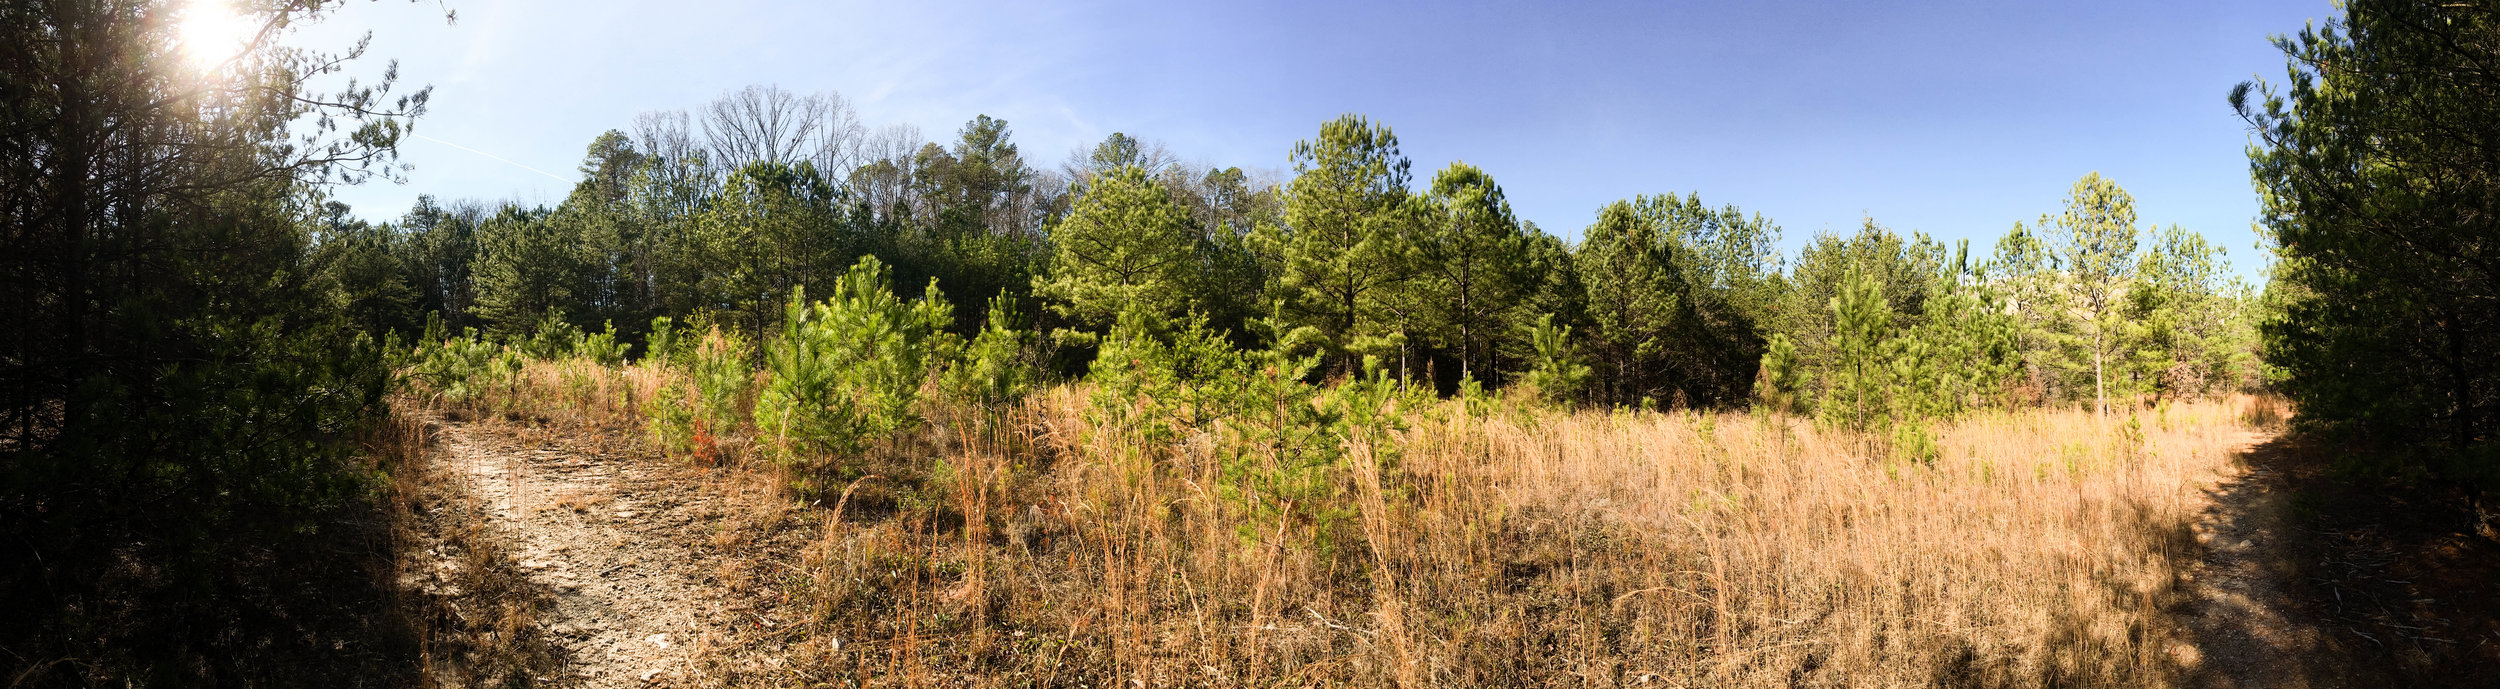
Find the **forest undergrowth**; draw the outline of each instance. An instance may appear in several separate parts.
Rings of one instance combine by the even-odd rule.
[[[997,408],[951,402],[933,375],[914,408],[925,422],[838,454],[794,460],[746,417],[772,374],[703,377],[702,366],[511,356],[445,405],[596,433],[627,433],[684,461],[747,477],[714,537],[722,590],[754,619],[705,647],[703,682],[725,685],[1177,685],[2176,686],[2195,673],[2192,641],[2174,619],[2187,597],[2181,577],[2201,553],[2190,529],[2210,487],[2275,405],[2242,396],[2095,414],[2088,410],[1980,411],[1934,426],[1932,450],[1904,455],[1879,437],[1779,414],[1570,410],[1517,395],[1434,398],[1376,376],[1311,387],[1279,403],[1318,410],[1311,423],[1262,426],[1253,409],[1206,415],[1107,394],[1101,383],[1058,384]],[[716,333],[687,348],[735,349]]]

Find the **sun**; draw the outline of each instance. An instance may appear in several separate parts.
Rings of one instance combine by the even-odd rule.
[[[241,52],[258,27],[244,20],[226,0],[190,0],[184,9],[179,27],[180,48],[187,62],[196,69],[210,69],[234,57]]]

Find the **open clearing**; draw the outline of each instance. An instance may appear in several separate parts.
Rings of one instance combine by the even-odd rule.
[[[532,581],[542,611],[534,622],[563,658],[563,676],[547,680],[596,687],[770,685],[855,676],[870,683],[978,670],[908,658],[901,650],[942,658],[944,643],[970,643],[964,633],[933,630],[926,638],[880,638],[803,619],[815,614],[809,589],[846,573],[828,544],[890,542],[906,538],[908,516],[888,504],[879,516],[852,515],[857,524],[835,524],[826,505],[791,505],[772,488],[766,471],[698,467],[641,450],[637,435],[585,425],[494,421],[444,422],[434,458],[458,470],[511,566]],[[1958,643],[1965,657],[1953,664],[1979,679],[2015,680],[2062,672],[2054,655],[2024,657],[2017,614],[1989,619],[1980,599],[1956,600],[1945,592],[1868,606],[1865,602],[1741,600],[1746,586],[1765,598],[1783,593],[1762,583],[1712,587],[1711,578],[1805,578],[1814,552],[1773,553],[1775,542],[1805,540],[1808,536],[1719,531],[1718,556],[1700,558],[1703,566],[1752,562],[1781,571],[1693,575],[1688,566],[1668,572],[1633,572],[1617,553],[1557,551],[1559,543],[1662,542],[1679,530],[1646,519],[1659,534],[1603,534],[1635,521],[1621,518],[1641,511],[1616,495],[1643,482],[1549,463],[1511,466],[1506,488],[1522,508],[1500,539],[1511,552],[1492,565],[1506,577],[1478,597],[1483,605],[1517,609],[1487,623],[1408,626],[1408,649],[1428,648],[1435,634],[1526,635],[1551,653],[1623,657],[1598,681],[1631,685],[1721,676],[1767,685],[1772,672],[1815,685],[1842,678],[1817,674],[1814,665],[1921,652],[1917,644]],[[2225,460],[2168,464],[2167,477],[2206,471],[2187,500],[2169,510],[2137,505],[2131,515],[2195,515],[2167,528],[2194,543],[2173,557],[2107,555],[2141,570],[2137,576],[2176,576],[2172,594],[2150,579],[2146,595],[2128,599],[2124,587],[2081,600],[2115,617],[2130,600],[2159,606],[2129,623],[2172,640],[2136,651],[2110,647],[2101,654],[2153,658],[2136,675],[2183,687],[2340,687],[2342,647],[2305,618],[2289,532],[2280,477],[2259,463]],[[1171,640],[1088,631],[1118,610],[1037,606],[1019,615],[1020,597],[1099,601],[1100,577],[1134,574],[1080,561],[1117,547],[1093,538],[1040,547],[1021,532],[1080,533],[1087,524],[1041,524],[1080,496],[1066,493],[1088,467],[1061,465],[1050,471],[1070,476],[1027,480],[1020,490],[1004,490],[1000,531],[1020,532],[988,550],[989,592],[1001,652],[1013,656],[991,682],[1065,683],[1103,672],[1100,660],[1129,648],[1170,648]],[[1135,624],[1232,636],[1231,642],[1267,645],[1278,665],[1353,662],[1399,652],[1384,639],[1381,614],[1310,603],[1250,626],[1189,619],[1136,619]],[[1751,666],[1725,664],[1710,647],[1683,647],[1695,668],[1637,664],[1651,649],[1595,646],[1572,630],[1537,621],[1573,609],[1570,599],[1594,594],[1609,601],[1594,608],[1637,620],[1642,599],[1686,600],[1676,611],[1706,620],[1683,633],[1761,636],[1724,642],[1753,645]],[[2239,427],[2182,418],[2175,433],[2154,433],[2145,446],[2223,458],[2265,451],[2270,436]],[[1908,586],[1935,586],[1934,577],[1986,577],[1990,567],[1926,563],[1898,555],[1825,563],[1813,569],[1882,572]],[[1975,500],[1954,523],[1912,520],[1909,532],[1965,526],[2020,515],[1984,513],[2016,510],[2026,493],[2111,489],[2089,481],[2066,483],[2016,483],[2002,504]],[[972,579],[936,577],[908,602],[873,602],[885,612],[960,609]],[[1881,537],[1901,542],[1905,533],[1870,533],[1903,516],[1876,504],[1859,523],[1831,533],[1805,528],[1824,548]],[[1998,559],[2044,556],[2015,550],[2021,535],[1928,534],[1910,550],[1958,539]],[[1850,627],[1918,631],[1917,619],[1944,632],[1906,640],[1855,640],[1866,646],[1796,654],[1795,648],[1847,643]],[[1202,661],[1202,674],[1147,684],[1231,686],[1250,683]],[[1671,414],[1656,421],[1683,432],[1757,434],[1752,428],[1726,431]],[[1686,577],[1655,586],[1612,585],[1575,593],[1571,580],[1657,581],[1657,577]],[[959,544],[943,538],[925,556],[939,564],[969,560]],[[1400,602],[1409,609],[1464,592],[1408,590]],[[2158,534],[2139,541],[2113,530],[2105,547],[2165,543]],[[1706,619],[1758,618],[1755,624],[1713,632]],[[1066,679],[1037,672],[1064,658],[1073,669]],[[1401,520],[1381,527],[1430,532],[1436,524]],[[1669,650],[1685,642],[1664,632],[1645,642]],[[1809,434],[1779,452],[1811,452],[1818,448]],[[2077,617],[2044,631],[2088,628],[2098,621]],[[1235,650],[1199,648],[1200,658],[1237,658]],[[1915,618],[1906,628],[1868,617],[1885,614]],[[1736,487],[1760,490],[1762,478],[1727,478]],[[2138,485],[2155,480],[2138,472],[2112,485]],[[1159,671],[1157,662],[1130,660],[1130,671]],[[1017,644],[1017,640],[1056,634],[1056,644]],[[1444,668],[1420,672],[1445,678],[1465,670]],[[1929,472],[1968,468],[1949,459]],[[1572,490],[1537,484],[1567,477]],[[1554,509],[1563,502],[1581,506],[1580,515]],[[1741,445],[1749,435],[1729,435],[1721,445]],[[1555,654],[1552,667],[1568,668],[1572,658]],[[1681,508],[1715,510],[1728,519],[1726,505]],[[1403,539],[1429,542],[1431,533],[1415,533]],[[1763,550],[1750,554],[1739,549],[1747,540]],[[1508,678],[1545,673],[1531,666]],[[1961,494],[1968,488],[1945,484],[1943,492]],[[2145,524],[2141,532],[2159,534],[2165,527]],[[1452,660],[1426,657],[1419,667]],[[1056,583],[1018,584],[1039,577]],[[1107,585],[1145,588],[1135,581]]]

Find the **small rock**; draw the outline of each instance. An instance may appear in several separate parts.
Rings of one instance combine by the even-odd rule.
[[[643,672],[638,675],[639,681],[650,682],[665,672],[665,670],[655,668]]]
[[[672,645],[666,633],[651,635],[644,640],[657,648],[667,648]]]
[[[632,519],[638,516],[638,513],[633,511],[619,511],[614,514],[614,516],[619,519]]]

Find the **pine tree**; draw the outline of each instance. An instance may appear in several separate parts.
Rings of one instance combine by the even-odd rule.
[[[1780,290],[1773,279],[1781,265],[1776,245],[1780,229],[1759,215],[1749,217],[1735,207],[1709,208],[1695,194],[1679,199],[1673,196],[1635,197],[1635,212],[1658,226],[1664,251],[1675,263],[1685,307],[1665,347],[1670,353],[1665,364],[1682,395],[1692,404],[1709,406],[1738,403],[1746,396],[1765,343],[1762,332],[1775,311]]]
[[[1046,300],[1053,312],[1097,334],[1111,325],[1123,309],[1138,308],[1158,317],[1174,317],[1198,302],[1192,297],[1200,283],[1197,229],[1185,208],[1174,200],[1169,190],[1136,165],[1116,167],[1093,178],[1067,217],[1051,230],[1055,254],[1047,275],[1033,279],[1033,292]]]
[[[771,162],[756,162],[729,174],[712,200],[694,220],[687,258],[697,302],[731,320],[735,326],[759,339],[777,324],[788,296],[803,288],[827,291],[857,254],[858,242],[838,214],[839,193],[806,162],[795,167]]]
[[[526,336],[551,313],[560,318],[581,314],[588,265],[576,223],[550,222],[550,211],[507,204],[478,226],[478,254],[472,272],[477,292],[476,313],[492,333],[506,337]]]
[[[1411,260],[1418,272],[1412,300],[1423,320],[1435,331],[1436,339],[1454,351],[1462,378],[1494,373],[1492,355],[1516,318],[1515,312],[1524,305],[1527,289],[1532,286],[1527,239],[1498,185],[1482,170],[1458,162],[1434,176],[1430,194],[1432,208],[1411,242]]]
[[[1412,210],[1408,201],[1409,161],[1399,152],[1397,139],[1389,127],[1349,114],[1324,124],[1317,139],[1297,142],[1291,154],[1297,176],[1285,187],[1284,224],[1260,227],[1256,244],[1273,262],[1277,293],[1285,299],[1300,323],[1316,328],[1327,341],[1338,373],[1350,373],[1363,350],[1377,351],[1396,330],[1389,304],[1395,287],[1409,276],[1404,244]]]
[[[1800,413],[1807,408],[1804,394],[1807,388],[1806,373],[1793,342],[1785,333],[1775,333],[1770,336],[1760,363],[1755,386],[1755,402],[1760,408],[1788,413]]]
[[[2053,230],[2055,246],[2065,271],[2069,301],[2087,331],[2097,410],[2105,416],[2108,412],[2107,364],[2117,340],[2119,306],[2127,283],[2133,277],[2137,244],[2137,217],[2132,197],[2115,183],[2094,172],[2078,180],[2071,189],[2064,212],[2053,220],[2043,219],[2042,225]]]
[[[1886,340],[1890,339],[1895,312],[1875,281],[1864,271],[1853,267],[1848,270],[1829,306],[1834,326],[1832,373],[1822,406],[1826,415],[1853,429],[1871,429],[1874,419],[1887,415],[1893,356],[1887,356]]]
[[[1589,318],[1594,327],[1593,347],[1605,368],[1601,381],[1605,399],[1612,404],[1631,404],[1646,400],[1653,406],[1675,391],[1673,383],[1665,379],[1663,362],[1685,307],[1683,283],[1655,223],[1638,215],[1630,203],[1617,201],[1603,209],[1597,222],[1588,228],[1573,261],[1584,274],[1604,277],[1585,281]]]
[[[2357,0],[2341,4],[2344,17],[2274,42],[2287,59],[2287,87],[2242,83],[2229,97],[2257,137],[2249,157],[2277,258],[2268,297],[2280,310],[2264,327],[2266,359],[2307,425],[2397,441],[2436,437],[2460,447],[2489,439],[2500,418],[2500,282],[2500,184],[2492,161],[2500,159],[2500,86],[2491,66],[2500,63],[2500,13],[2488,2],[2420,2]]]
[[[1579,360],[1575,350],[1571,326],[1556,325],[1553,315],[1544,313],[1530,330],[1528,340],[1535,353],[1529,369],[1523,372],[1522,379],[1547,401],[1566,402],[1578,398],[1590,378],[1591,369]]]

